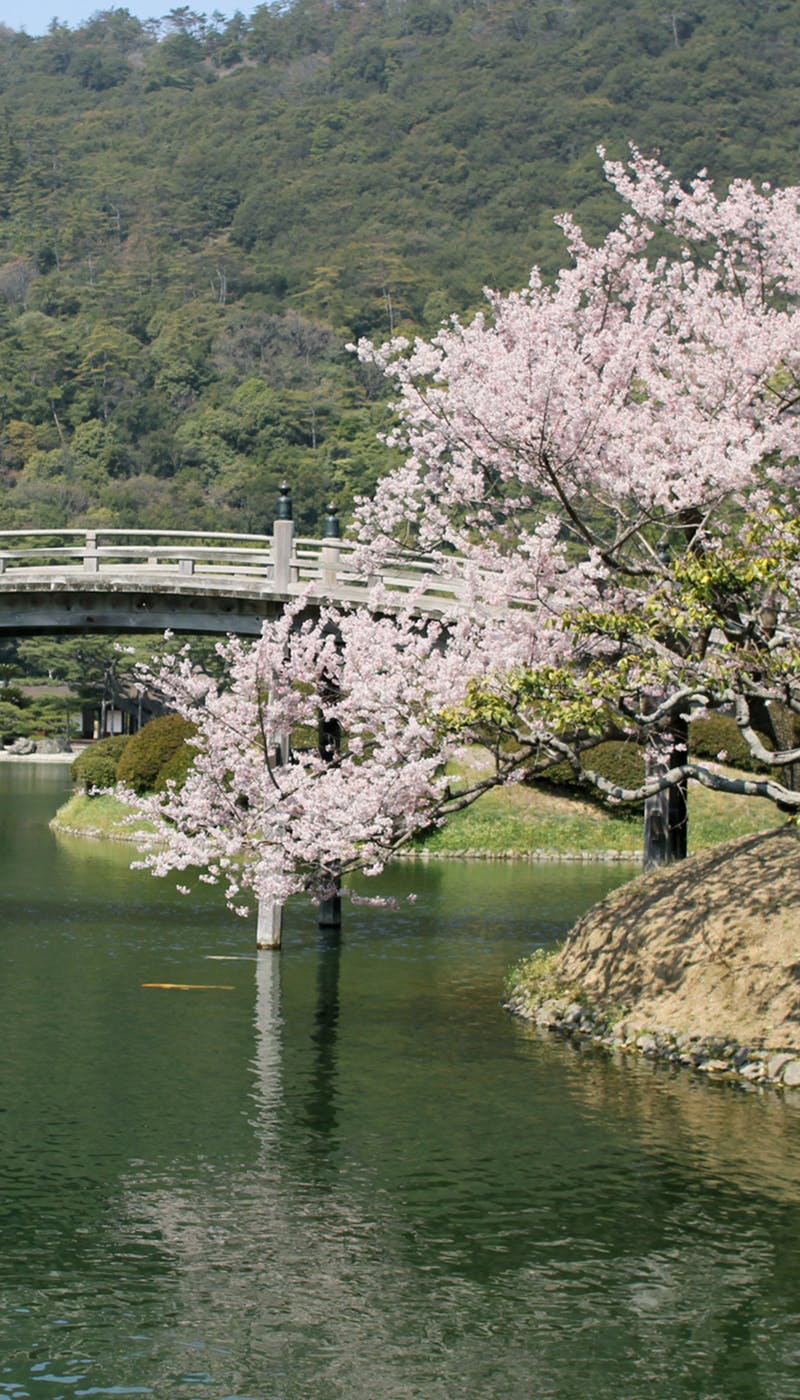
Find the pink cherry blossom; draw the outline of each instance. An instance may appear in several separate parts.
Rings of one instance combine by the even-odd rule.
[[[310,596],[266,628],[256,645],[230,639],[219,645],[225,681],[212,681],[181,651],[141,679],[197,726],[196,758],[184,788],[137,801],[156,833],[142,859],[155,874],[196,869],[225,887],[231,906],[241,911],[243,898],[282,900],[301,889],[323,898],[347,870],[377,873],[404,842],[497,783],[567,761],[579,776],[619,799],[649,798],[694,779],[730,791],[757,791],[791,808],[800,802],[789,781],[732,778],[693,762],[686,753],[685,716],[731,712],[755,755],[765,755],[759,732],[774,710],[798,714],[800,542],[795,507],[800,455],[800,193],[736,182],[721,196],[704,173],[686,191],[659,165],[634,150],[628,165],[607,161],[604,169],[625,207],[617,226],[597,248],[590,245],[573,219],[564,216],[565,267],[550,285],[535,268],[525,289],[505,295],[487,290],[487,308],[468,322],[452,316],[432,339],[357,345],[361,359],[380,368],[395,387],[396,426],[388,439],[404,456],[358,507],[355,524],[364,575],[376,574],[380,560],[409,548],[457,586],[457,604],[443,598],[438,621],[376,589],[365,606],[347,611]],[[590,748],[601,737],[624,734],[658,754],[639,790],[617,788],[591,769]],[[492,766],[478,780],[452,791],[444,768],[455,744],[482,744]],[[791,738],[765,757],[787,773],[800,758]],[[329,740],[316,742],[321,719]]]

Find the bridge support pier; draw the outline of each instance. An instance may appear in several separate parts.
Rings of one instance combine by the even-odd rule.
[[[283,904],[275,900],[264,899],[259,900],[257,918],[256,945],[258,949],[280,949],[282,938],[283,914]]]

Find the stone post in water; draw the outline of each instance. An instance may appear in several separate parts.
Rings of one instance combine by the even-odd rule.
[[[292,502],[288,483],[282,482],[279,488],[279,494],[273,526],[273,585],[276,592],[288,592],[293,578],[292,559],[294,530]],[[271,899],[261,899],[258,903],[256,938],[257,949],[279,949],[282,941],[283,902]],[[289,762],[290,754],[290,737],[287,733],[277,739],[273,760],[279,767]]]
[[[282,938],[283,912],[283,903],[272,899],[263,899],[258,901],[256,940],[257,948],[261,950],[268,949],[280,949]]]
[[[283,916],[284,905],[282,901],[271,899],[259,899],[258,904],[256,938],[257,949],[280,949],[282,940]],[[275,747],[272,760],[276,767],[285,766],[290,760],[290,736],[286,734],[281,736]]]

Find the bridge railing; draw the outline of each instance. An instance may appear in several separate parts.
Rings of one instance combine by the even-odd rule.
[[[294,560],[296,567],[296,583],[320,582],[323,592],[333,588],[339,595],[363,601],[368,591],[377,584],[391,592],[413,593],[417,598],[452,598],[461,596],[462,588],[460,579],[442,576],[433,558],[423,555],[399,554],[383,558],[379,570],[369,573],[364,571],[357,544],[346,540],[319,540],[299,538],[295,542]]]
[[[423,608],[460,595],[459,580],[441,577],[430,557],[398,555],[383,561],[379,573],[366,574],[357,560],[357,543],[336,537],[320,539],[294,536],[292,521],[276,520],[273,536],[221,532],[129,529],[0,530],[0,571],[3,586],[22,584],[23,579],[105,575],[151,583],[166,576],[197,576],[211,585],[238,581],[289,597],[298,595],[312,584],[321,595],[340,601],[361,602],[375,583],[394,593],[412,595]]]

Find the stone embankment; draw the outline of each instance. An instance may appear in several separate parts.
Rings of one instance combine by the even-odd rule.
[[[778,1051],[741,1045],[732,1040],[714,1036],[706,1037],[698,1032],[675,1032],[664,1029],[641,1030],[626,1019],[616,1021],[602,1012],[565,997],[548,998],[535,1005],[524,995],[510,997],[507,1009],[531,1021],[539,1027],[584,1042],[592,1042],[612,1052],[640,1055],[707,1074],[710,1078],[734,1080],[746,1085],[769,1085],[800,1090],[800,1051]]]
[[[393,858],[408,861],[509,861],[533,863],[641,863],[641,851],[617,849],[595,850],[537,848],[526,850],[515,848],[507,849],[471,848],[438,850],[424,847],[397,850]]]
[[[509,1009],[544,1028],[596,1043],[615,1052],[636,1053],[746,1084],[768,1084],[800,1088],[800,843],[796,826],[790,824],[772,832],[738,839],[626,884],[595,906],[574,926],[561,950],[536,954],[513,974]]]

